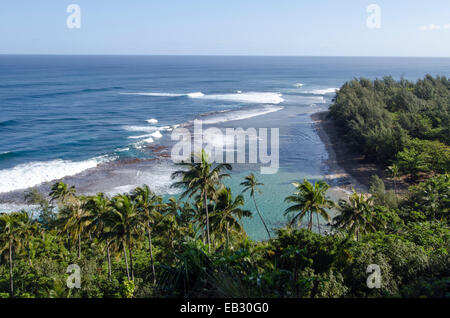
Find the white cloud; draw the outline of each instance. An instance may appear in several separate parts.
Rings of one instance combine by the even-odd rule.
[[[446,24],[442,27],[445,29],[450,29],[450,24]]]

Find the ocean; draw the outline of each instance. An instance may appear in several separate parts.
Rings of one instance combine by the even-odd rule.
[[[23,56],[0,55],[0,211],[9,211],[24,208],[23,191],[33,186],[46,193],[54,180],[61,180],[77,187],[79,193],[91,194],[101,191],[111,195],[129,191],[138,185],[147,184],[157,193],[167,197],[177,195],[177,190],[170,187],[172,181],[170,175],[177,168],[169,158],[172,144],[171,131],[179,125],[189,127],[194,119],[202,119],[206,125],[221,128],[278,128],[280,133],[279,170],[275,175],[259,175],[259,165],[235,164],[231,178],[226,183],[238,195],[242,189],[239,184],[251,170],[265,185],[257,201],[271,228],[281,226],[286,222],[283,212],[287,205],[282,200],[294,190],[291,182],[306,179],[313,181],[323,178],[327,171],[326,164],[327,152],[316,132],[310,114],[328,109],[337,88],[347,81],[359,77],[374,79],[389,75],[397,79],[404,78],[412,81],[427,74],[450,76],[450,58],[299,57],[161,56]],[[245,228],[252,238],[261,239],[266,236],[257,216],[244,221]],[[246,207],[253,210],[253,203],[247,198]]]

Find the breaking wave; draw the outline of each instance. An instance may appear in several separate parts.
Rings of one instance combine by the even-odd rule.
[[[213,113],[205,114],[201,116],[198,119],[202,120],[203,124],[213,124],[246,119],[271,113],[279,111],[284,108],[280,106],[264,106],[266,107],[249,109],[248,108],[235,110],[229,110]]]
[[[9,169],[0,170],[0,193],[4,193],[17,190],[26,189],[47,182],[78,174],[88,169],[94,168],[103,163],[113,160],[113,158],[102,156],[79,162],[74,162],[67,160],[58,159],[46,162],[33,162],[19,165]]]
[[[334,94],[340,89],[338,88],[328,88],[324,89],[316,89],[308,91],[304,91],[305,94],[320,95],[327,95]]]
[[[268,104],[278,104],[283,102],[284,100],[281,93],[267,92],[244,92],[238,91],[237,93],[227,94],[204,94],[200,92],[196,92],[184,94],[170,93],[156,93],[152,92],[146,93],[120,93],[123,95],[139,95],[143,96],[164,97],[185,97],[198,99],[211,100],[215,100],[235,102],[253,103]]]

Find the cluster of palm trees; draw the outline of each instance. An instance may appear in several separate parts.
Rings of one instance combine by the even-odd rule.
[[[385,226],[383,219],[378,217],[374,206],[373,197],[369,197],[364,194],[359,194],[353,190],[353,194],[346,200],[340,199],[337,204],[325,195],[330,186],[326,183],[322,181],[318,181],[313,184],[306,179],[301,183],[294,182],[293,184],[296,189],[293,195],[286,197],[285,201],[293,204],[285,210],[285,216],[292,215],[291,220],[291,225],[297,224],[301,225],[303,220],[307,219],[307,229],[313,230],[313,218],[315,213],[317,224],[317,228],[320,235],[321,229],[319,217],[325,220],[334,229],[340,231],[349,237],[354,239],[359,240],[362,234],[367,234]],[[332,207],[336,209],[338,214],[332,219],[329,212]]]
[[[285,215],[293,213],[295,214],[291,219],[291,225],[297,222],[300,224],[304,218],[308,219],[308,229],[312,231],[313,229],[313,217],[316,213],[317,222],[317,226],[320,234],[320,223],[319,216],[320,216],[329,222],[331,219],[326,209],[334,208],[334,202],[329,199],[326,195],[326,191],[329,189],[329,185],[323,181],[319,181],[313,184],[305,179],[303,183],[294,182],[293,184],[296,189],[293,195],[286,197],[285,201],[294,204],[285,210]]]
[[[378,217],[373,198],[365,194],[360,194],[353,190],[353,194],[346,200],[340,199],[337,204],[326,196],[326,192],[330,187],[326,182],[318,181],[313,184],[305,179],[302,183],[294,182],[293,184],[296,189],[293,195],[286,197],[285,201],[294,204],[285,210],[285,215],[290,215],[295,214],[291,218],[291,225],[297,223],[301,225],[303,220],[307,219],[307,227],[311,232],[313,229],[313,216],[316,214],[317,228],[320,235],[321,229],[319,217],[322,217],[333,229],[345,234],[349,237],[358,241],[362,234],[374,232],[378,229],[387,227],[382,218]],[[328,211],[333,208],[337,209],[337,215],[332,219]]]
[[[39,226],[27,212],[15,212],[14,213],[4,214],[0,214],[0,256],[7,250],[8,257],[7,257],[9,265],[9,276],[10,294],[13,295],[14,288],[13,275],[13,270],[14,262],[13,264],[14,255],[25,249],[28,259],[28,261],[31,267],[33,266],[32,260],[33,246],[33,237],[41,232]]]
[[[108,275],[111,280],[111,253],[122,253],[126,267],[127,276],[128,280],[134,280],[133,257],[133,250],[141,245],[143,237],[149,237],[149,250],[151,262],[154,269],[154,264],[151,238],[153,225],[163,216],[159,213],[163,210],[162,198],[156,195],[146,186],[138,187],[129,194],[121,194],[110,198],[102,193],[92,196],[77,196],[74,186],[69,188],[66,184],[60,182],[53,185],[50,195],[52,201],[56,201],[59,211],[56,225],[60,232],[67,235],[68,246],[75,241],[77,245],[78,257],[82,256],[82,240],[87,238],[91,243],[94,238],[105,245],[108,268]],[[156,280],[155,271],[153,270],[154,281]]]
[[[112,274],[111,256],[123,257],[128,281],[134,281],[133,254],[135,250],[147,244],[154,285],[157,279],[153,241],[155,229],[163,224],[165,240],[170,242],[170,247],[174,248],[177,239],[183,241],[187,236],[202,240],[210,252],[219,245],[229,249],[233,239],[245,236],[242,219],[253,214],[244,208],[244,194],[233,196],[231,190],[222,183],[223,179],[230,176],[227,172],[233,168],[227,164],[211,165],[204,150],[197,158],[192,158],[191,162],[179,164],[181,169],[173,173],[172,178],[176,179],[172,186],[183,190],[179,199],[187,198],[190,200],[182,202],[172,197],[165,202],[147,186],[138,187],[128,194],[120,194],[110,198],[102,193],[92,196],[78,196],[75,188],[59,182],[52,186],[50,194],[51,203],[58,206],[58,215],[54,225],[58,232],[64,236],[69,250],[76,248],[78,258],[82,257],[83,242],[98,242],[103,246],[108,267],[108,276],[111,281]],[[320,234],[320,216],[336,229],[344,231],[358,240],[361,234],[374,230],[374,215],[371,200],[355,193],[350,197],[349,201],[341,200],[337,205],[325,195],[330,186],[321,180],[313,184],[305,179],[303,183],[293,183],[296,192],[286,198],[286,202],[293,203],[285,212],[285,216],[293,214],[290,225],[299,224],[306,220],[308,229],[313,231],[314,213]],[[25,212],[0,215],[0,255],[7,250],[10,272],[10,292],[14,295],[13,276],[13,267],[14,253],[22,247],[27,252],[30,265],[32,267],[32,237],[45,231],[37,221]],[[257,205],[256,194],[261,192],[260,187],[264,185],[257,181],[254,175],[250,174],[242,183],[244,193],[250,194],[260,219],[270,240],[271,233],[262,214]],[[328,210],[337,207],[340,213],[332,221]]]

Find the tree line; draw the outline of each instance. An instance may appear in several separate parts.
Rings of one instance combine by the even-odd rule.
[[[407,177],[411,181],[417,181],[421,177],[444,173],[450,171],[450,81],[445,77],[427,75],[424,79],[420,79],[414,82],[403,79],[396,81],[391,77],[386,77],[372,81],[364,78],[352,80],[344,84],[338,92],[330,108],[330,116],[336,123],[340,133],[354,148],[366,155],[369,159],[380,163],[390,168],[391,172],[395,175]]]
[[[199,163],[183,163],[180,170],[173,174],[173,187],[181,189],[180,199],[170,198],[165,201],[144,185],[128,193],[109,197],[102,193],[92,196],[77,195],[75,188],[60,182],[53,184],[48,199],[34,189],[25,194],[27,202],[40,205],[40,214],[35,216],[23,211],[0,215],[0,295],[4,297],[362,297],[413,296],[448,297],[450,279],[448,253],[450,234],[448,221],[450,179],[448,174],[439,175],[411,188],[411,195],[405,199],[396,198],[395,204],[386,199],[386,191],[375,181],[370,194],[353,193],[347,200],[331,201],[327,195],[329,185],[322,181],[293,183],[294,192],[284,200],[292,205],[283,212],[289,220],[284,228],[270,229],[262,211],[257,207],[257,196],[264,187],[252,173],[242,181],[242,194],[234,196],[231,190],[223,185],[222,179],[230,177],[231,166],[224,164],[213,166],[203,151]],[[243,218],[252,216],[252,211],[243,209],[245,193],[250,195],[262,225],[267,233],[267,240],[256,242],[247,237],[242,224]],[[81,289],[68,289],[65,282],[67,265],[76,263],[82,270]],[[366,285],[366,269],[369,264],[378,264],[382,272],[382,289],[369,289]],[[334,208],[338,213],[333,219],[329,214]],[[321,233],[324,226],[330,231]]]

